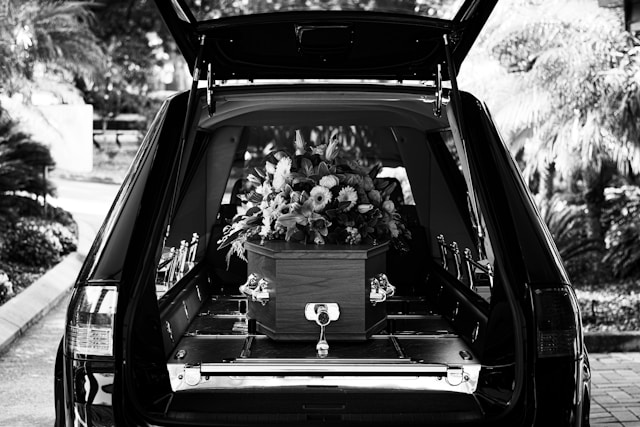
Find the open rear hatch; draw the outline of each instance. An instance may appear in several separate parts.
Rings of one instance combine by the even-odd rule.
[[[156,4],[192,71],[195,80],[208,78],[219,81],[234,79],[334,79],[435,80],[438,66],[447,63],[454,70],[458,69],[498,0],[477,0],[433,2],[340,2],[309,1],[305,2],[236,2],[226,7],[214,0],[156,0]],[[447,62],[444,37],[451,43],[451,60]]]

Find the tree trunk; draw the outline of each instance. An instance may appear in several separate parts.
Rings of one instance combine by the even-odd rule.
[[[588,228],[587,232],[589,237],[595,239],[600,245],[603,251],[605,246],[604,241],[604,232],[600,221],[605,199],[604,191],[608,180],[607,178],[609,174],[603,170],[598,171],[590,170],[583,171],[585,185],[584,198],[587,208]]]
[[[556,174],[556,167],[555,162],[550,162],[541,173],[540,182],[540,186],[539,193],[543,195],[545,201],[549,201],[552,197],[554,193],[554,182]]]

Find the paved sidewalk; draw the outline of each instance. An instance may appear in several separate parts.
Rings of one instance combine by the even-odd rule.
[[[597,353],[589,355],[592,372],[591,426],[640,426],[640,352],[630,352],[628,353]]]

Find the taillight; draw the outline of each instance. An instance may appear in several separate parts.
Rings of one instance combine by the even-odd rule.
[[[68,322],[66,328],[66,350],[68,355],[73,357],[84,356],[113,356],[113,339],[114,321],[117,298],[117,286],[81,286],[76,289],[68,310]]]
[[[559,287],[535,289],[534,294],[534,299],[537,328],[537,347],[538,357],[542,358],[564,356],[574,357],[578,354],[581,343],[580,314],[575,295],[567,285]]]

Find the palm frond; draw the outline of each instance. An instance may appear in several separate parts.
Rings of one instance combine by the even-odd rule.
[[[79,75],[86,76],[100,72],[105,66],[104,52],[101,43],[92,30],[95,20],[90,8],[94,6],[92,2],[78,1],[63,2],[52,0],[26,0],[16,7],[15,16],[15,28],[28,29],[28,37],[32,46],[25,48],[16,60],[22,59],[25,63],[22,72],[29,77],[30,70],[36,62],[48,65],[54,65],[73,72]]]

